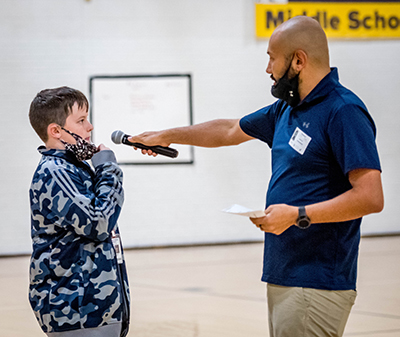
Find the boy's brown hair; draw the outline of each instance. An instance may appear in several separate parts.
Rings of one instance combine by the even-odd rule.
[[[67,118],[72,112],[72,107],[76,102],[80,108],[86,107],[87,110],[89,106],[88,101],[84,94],[78,90],[63,86],[63,87],[41,90],[33,100],[30,106],[29,114],[29,118],[31,125],[43,142],[47,143],[48,139],[47,128],[51,123],[55,123],[61,126],[64,126]]]

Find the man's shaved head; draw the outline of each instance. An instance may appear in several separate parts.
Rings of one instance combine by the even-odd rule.
[[[315,19],[305,16],[296,16],[283,23],[276,28],[271,37],[270,42],[274,44],[275,48],[279,48],[288,59],[297,50],[302,50],[307,54],[310,63],[317,67],[322,66],[329,66],[329,53],[326,35],[319,23]]]

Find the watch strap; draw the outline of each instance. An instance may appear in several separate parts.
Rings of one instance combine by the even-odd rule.
[[[308,217],[306,213],[305,206],[300,206],[299,208],[298,206],[298,211],[299,215],[297,220],[295,225],[302,229],[307,229],[311,224],[310,218]]]
[[[299,207],[298,208],[298,216],[299,218],[306,217],[307,217],[305,206],[301,206]]]

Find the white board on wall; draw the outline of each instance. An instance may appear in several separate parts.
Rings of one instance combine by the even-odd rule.
[[[192,125],[191,75],[187,74],[171,75],[134,75],[112,76],[90,76],[90,116],[94,129],[92,133],[93,143],[98,144],[104,142],[108,144],[113,131],[120,130],[129,135],[135,135],[147,131],[155,131],[174,127]],[[112,144],[112,148],[120,164],[134,165],[147,164],[190,164],[194,162],[192,146],[173,145],[179,152],[179,156],[173,159],[160,155],[155,158],[142,155],[140,151],[134,151],[129,146]]]

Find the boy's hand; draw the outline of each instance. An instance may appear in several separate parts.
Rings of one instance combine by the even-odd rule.
[[[109,150],[111,149],[107,147],[103,144],[100,144],[98,147],[99,151],[108,150]]]

